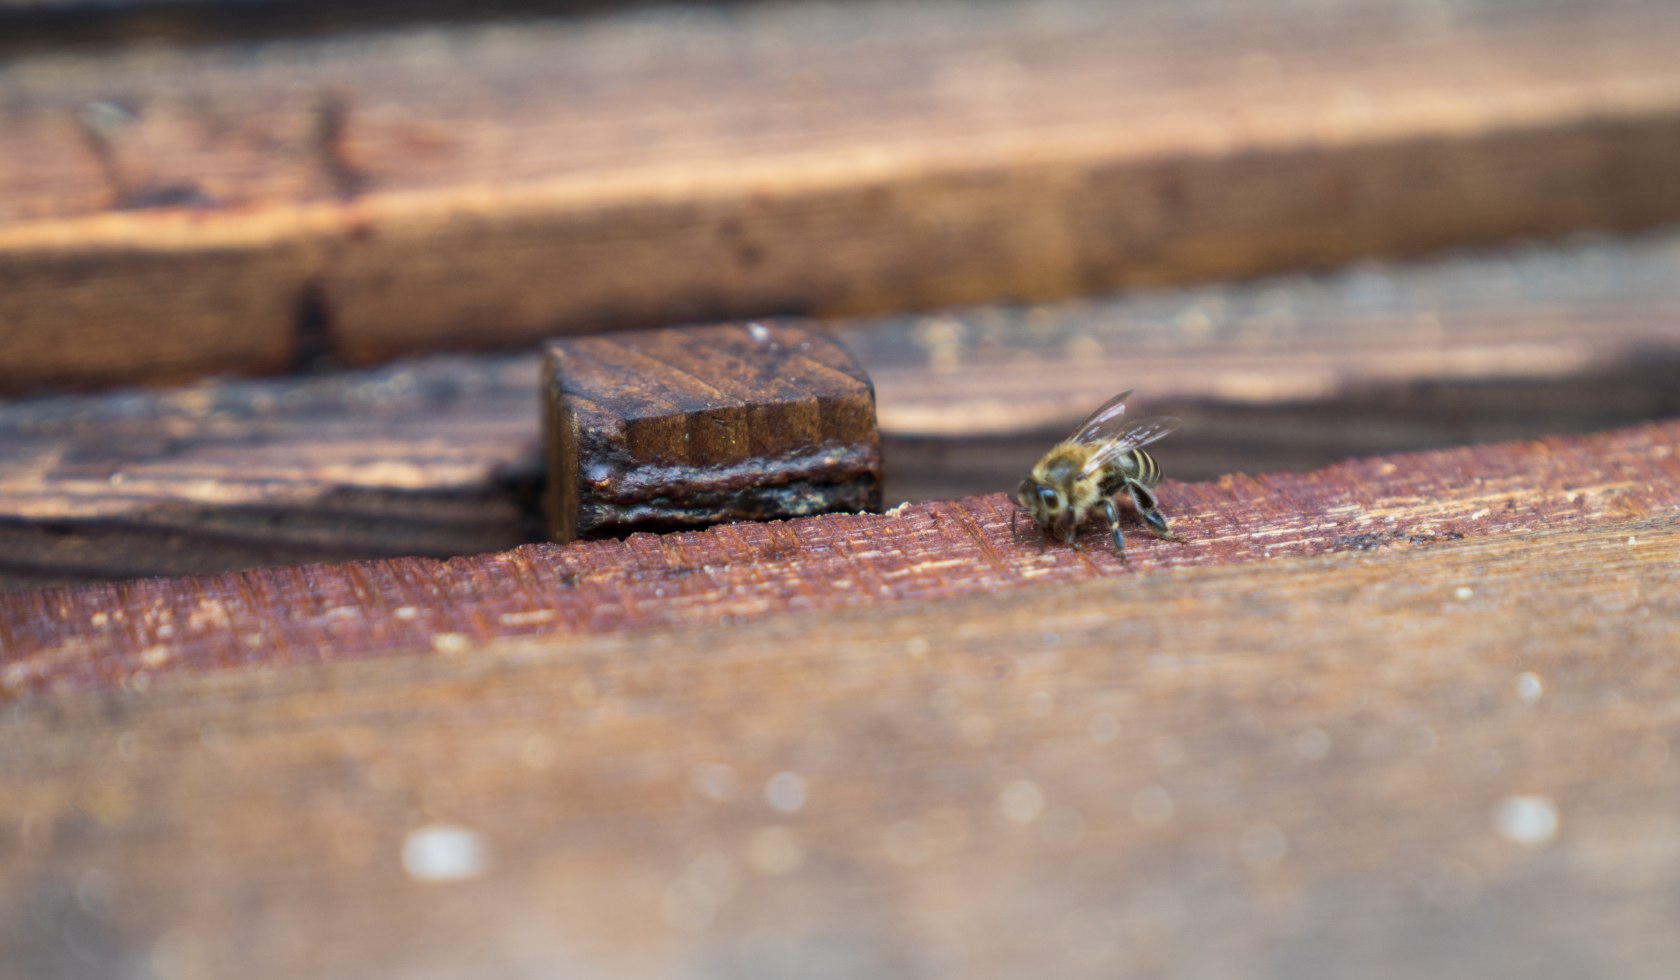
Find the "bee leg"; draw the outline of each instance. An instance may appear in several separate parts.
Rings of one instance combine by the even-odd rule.
[[[1158,510],[1158,502],[1152,491],[1134,481],[1127,484],[1127,489],[1133,503],[1139,512],[1148,528],[1157,536],[1167,540],[1179,540],[1171,530],[1166,520]]]
[[[1069,511],[1064,521],[1064,529],[1062,533],[1062,539],[1063,543],[1076,549],[1080,548],[1077,536],[1078,526],[1073,517],[1073,513]]]
[[[1124,538],[1121,526],[1119,509],[1113,499],[1105,499],[1103,503],[1105,513],[1116,549],[1122,560],[1125,560]]]

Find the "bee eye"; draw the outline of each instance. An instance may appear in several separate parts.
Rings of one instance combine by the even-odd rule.
[[[1048,487],[1039,487],[1038,494],[1041,502],[1047,510],[1052,511],[1059,509],[1060,503],[1058,496],[1054,490]]]

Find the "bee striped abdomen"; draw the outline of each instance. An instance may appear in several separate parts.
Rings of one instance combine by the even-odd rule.
[[[1137,473],[1135,480],[1144,486],[1151,488],[1159,484],[1162,478],[1161,468],[1155,459],[1148,453],[1141,449],[1134,449],[1129,451]]]

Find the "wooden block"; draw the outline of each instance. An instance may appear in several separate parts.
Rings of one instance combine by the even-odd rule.
[[[802,327],[755,323],[639,332],[550,341],[543,366],[544,419],[549,456],[548,517],[550,536],[557,541],[699,527],[730,521],[781,519],[837,511],[880,510],[881,465],[873,389],[862,369],[839,342]]]
[[[1410,0],[1342,0],[1303,7],[1216,0],[1185,17],[1177,0],[1108,4],[1056,2],[862,4],[837,17],[824,4],[746,5],[727,14],[666,10],[484,29],[458,25],[259,46],[111,49],[64,72],[58,52],[23,55],[4,66],[11,96],[0,119],[0,390],[286,368],[321,348],[357,364],[425,350],[531,345],[557,333],[783,314],[872,314],[972,302],[1053,299],[1117,286],[1212,278],[1585,229],[1645,229],[1680,216],[1680,66],[1672,52],[1680,8],[1663,0],[1544,5],[1441,2],[1425,17]],[[110,212],[113,194],[73,120],[79,107],[113,92],[132,101],[155,183],[196,185],[221,206]]]

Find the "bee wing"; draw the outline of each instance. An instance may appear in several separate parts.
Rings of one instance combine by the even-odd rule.
[[[1108,441],[1095,450],[1087,459],[1081,470],[1081,477],[1092,475],[1120,456],[1132,450],[1155,442],[1179,428],[1183,421],[1175,417],[1159,416],[1135,420],[1115,428]]]
[[[1132,390],[1127,390],[1111,398],[1094,411],[1075,431],[1067,441],[1076,444],[1082,444],[1102,441],[1110,437],[1110,433],[1121,426],[1126,408],[1125,400],[1132,394]]]

